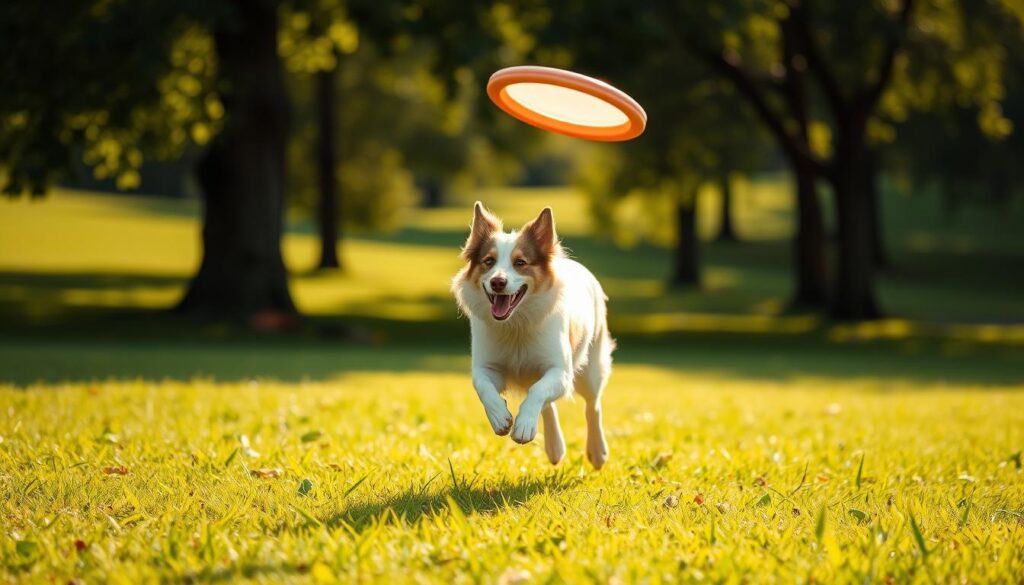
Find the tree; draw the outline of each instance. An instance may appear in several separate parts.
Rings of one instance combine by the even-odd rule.
[[[220,91],[227,119],[223,130],[213,142],[198,165],[197,176],[204,195],[203,257],[198,274],[193,279],[177,310],[207,317],[227,315],[246,316],[267,310],[295,313],[280,248],[283,225],[285,170],[284,155],[289,122],[289,105],[284,89],[277,39],[278,26],[277,5],[262,1],[240,0],[232,4],[232,17],[218,20],[213,29],[221,84]]]
[[[676,220],[676,249],[671,279],[676,284],[697,283],[695,220],[696,189],[710,180],[727,186],[729,174],[750,172],[766,165],[768,147],[752,118],[728,83],[708,79],[706,63],[689,52],[676,33],[680,23],[674,3],[658,2],[639,5],[615,1],[585,2],[565,1],[557,4],[542,34],[537,56],[567,54],[563,64],[569,63],[613,80],[634,95],[648,110],[650,122],[646,135],[621,148],[621,156],[628,161],[624,168],[638,167],[636,173],[624,175],[615,185],[620,194],[629,193],[635,187],[657,191],[669,183],[682,190],[677,194],[679,206],[671,215]],[[819,274],[824,281],[823,262]],[[729,190],[722,189],[727,200]],[[608,201],[607,195],[597,201]]]
[[[116,176],[122,186],[136,186],[143,156],[175,157],[191,144],[209,146],[197,168],[204,200],[202,263],[179,307],[183,312],[210,317],[243,317],[267,310],[294,312],[280,250],[284,176],[284,146],[288,128],[288,110],[277,52],[277,4],[266,0],[224,0],[217,2],[143,0],[129,3],[67,1],[56,3],[14,2],[5,4],[0,19],[5,46],[0,67],[6,81],[0,100],[0,119],[5,121],[0,137],[0,154],[9,172],[5,191],[15,195],[28,191],[41,195],[57,177],[69,172],[79,151],[97,176]]]
[[[964,12],[986,13],[997,21],[1009,16],[1002,6],[992,3],[964,1],[962,8],[949,1],[918,5],[912,0],[878,6],[872,3],[836,1],[810,4],[792,0],[788,2],[737,1],[718,6],[683,4],[677,22],[699,22],[701,27],[687,31],[682,41],[686,48],[731,82],[756,111],[788,157],[798,177],[805,170],[830,182],[836,202],[839,236],[838,264],[834,286],[833,316],[844,320],[878,317],[874,286],[877,202],[864,178],[874,178],[871,166],[871,126],[885,125],[884,116],[918,106],[920,102],[893,90],[904,87],[926,90],[936,71],[973,66],[998,78],[1001,65],[987,66],[978,58],[982,47],[991,52],[1001,41],[995,35],[972,35],[973,19]],[[814,85],[823,115],[815,117],[828,123],[829,149],[816,149],[801,120],[794,89],[802,90],[805,75]],[[966,99],[992,103],[992,93],[959,79],[954,85]],[[914,67],[926,83],[913,79]],[[971,40],[967,43],[959,42],[965,35]]]

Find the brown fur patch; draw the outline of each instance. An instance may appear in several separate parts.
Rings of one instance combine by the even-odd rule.
[[[497,249],[493,233],[485,240],[474,244],[473,255],[467,255],[465,248],[463,252],[463,257],[469,262],[462,272],[462,277],[464,280],[473,281],[479,280],[482,276],[489,268],[484,264],[484,260],[489,256],[497,259]]]
[[[549,208],[545,208],[536,219],[526,224],[519,233],[512,254],[513,268],[525,276],[531,276],[542,290],[554,279],[552,260],[561,254],[561,248],[556,235],[552,216]],[[523,259],[527,263],[523,266],[515,266],[516,259]]]
[[[524,225],[520,233],[520,239],[529,242],[541,256],[552,258],[561,252],[560,246],[555,228],[553,214],[550,208],[544,208],[538,217]]]
[[[471,263],[478,263],[482,261],[486,252],[484,249],[489,243],[493,249],[493,236],[502,231],[502,224],[500,220],[486,209],[480,202],[476,202],[474,209],[474,216],[469,236],[462,250],[462,258]]]

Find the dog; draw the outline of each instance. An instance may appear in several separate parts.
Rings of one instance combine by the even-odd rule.
[[[501,221],[476,201],[470,233],[460,255],[466,263],[452,281],[451,290],[460,309],[470,320],[472,357],[472,382],[494,432],[500,436],[509,434],[516,443],[527,444],[536,437],[539,417],[543,419],[545,451],[552,464],[559,464],[566,452],[555,401],[578,394],[584,397],[587,427],[586,456],[595,469],[600,469],[609,457],[602,421],[602,395],[612,370],[612,351],[616,348],[607,326],[606,297],[598,280],[589,270],[566,255],[556,234],[553,212],[549,206],[518,231],[504,232]],[[525,390],[525,397],[514,420],[503,397],[509,388]]]

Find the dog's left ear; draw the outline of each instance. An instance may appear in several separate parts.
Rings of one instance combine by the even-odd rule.
[[[535,219],[525,225],[522,231],[530,237],[537,245],[541,253],[546,256],[553,256],[558,250],[559,244],[556,232],[552,209],[546,206]]]

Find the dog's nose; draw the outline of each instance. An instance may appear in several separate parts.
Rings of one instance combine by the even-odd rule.
[[[502,292],[505,288],[507,284],[507,280],[505,278],[496,276],[492,278],[490,282],[492,290],[495,292]]]

